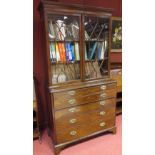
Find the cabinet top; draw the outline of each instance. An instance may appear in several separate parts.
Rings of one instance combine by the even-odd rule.
[[[38,10],[41,11],[46,8],[47,9],[66,9],[71,10],[71,9],[75,10],[86,11],[101,12],[105,12],[109,13],[113,12],[113,9],[109,8],[97,7],[89,6],[78,4],[67,4],[59,2],[46,0],[41,0],[40,4],[39,5]]]

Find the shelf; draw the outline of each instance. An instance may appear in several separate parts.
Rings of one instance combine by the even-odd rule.
[[[91,40],[87,39],[89,40],[85,40],[85,42],[104,42],[106,40],[102,39],[98,39],[100,40],[94,39],[96,40]]]
[[[76,60],[76,61],[62,62],[61,61],[57,62],[52,62],[51,60],[51,64],[70,64],[79,63],[80,61],[81,60]],[[85,62],[92,62],[99,61],[103,61],[103,59],[102,59],[100,60],[85,60]],[[107,57],[105,58],[104,59],[105,60],[107,60],[109,58]]]
[[[79,40],[57,40],[49,39],[50,42],[79,42]]]
[[[65,65],[70,64],[79,63],[80,61],[81,60],[77,60],[75,61],[64,62],[58,61],[60,62],[52,62],[51,60],[51,64],[67,64]]]
[[[108,59],[108,57],[103,58],[105,59],[95,60],[85,60],[85,62],[92,62],[99,61],[103,61]]]

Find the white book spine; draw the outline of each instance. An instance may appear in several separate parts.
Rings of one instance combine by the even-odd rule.
[[[76,60],[80,60],[79,49],[79,44],[77,43],[75,43],[75,48]]]

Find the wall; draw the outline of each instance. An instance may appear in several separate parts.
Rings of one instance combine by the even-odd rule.
[[[40,1],[41,0],[33,0],[33,41],[33,69],[34,73],[36,76],[39,83],[39,91],[41,95],[41,102],[39,105],[39,109],[41,110],[41,114],[40,118],[41,124],[43,124],[47,122],[46,103],[44,87],[44,81],[46,80],[44,68],[44,62],[42,61],[43,55],[43,50],[42,43],[43,41],[41,23],[39,13],[37,10],[38,5]],[[121,0],[120,0],[59,0],[57,1],[67,4],[65,3],[80,4],[94,6],[102,7],[107,8],[112,8],[113,10],[113,16],[118,16],[119,18],[122,14],[122,8],[121,10],[122,2]],[[121,53],[112,53],[111,56],[111,61],[116,62],[121,62]]]

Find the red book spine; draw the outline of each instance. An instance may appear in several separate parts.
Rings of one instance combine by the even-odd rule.
[[[63,61],[66,62],[66,55],[64,43],[62,43],[62,49],[63,57]]]
[[[60,56],[60,60],[63,61],[63,55],[62,44],[60,43],[58,43],[59,51]]]

